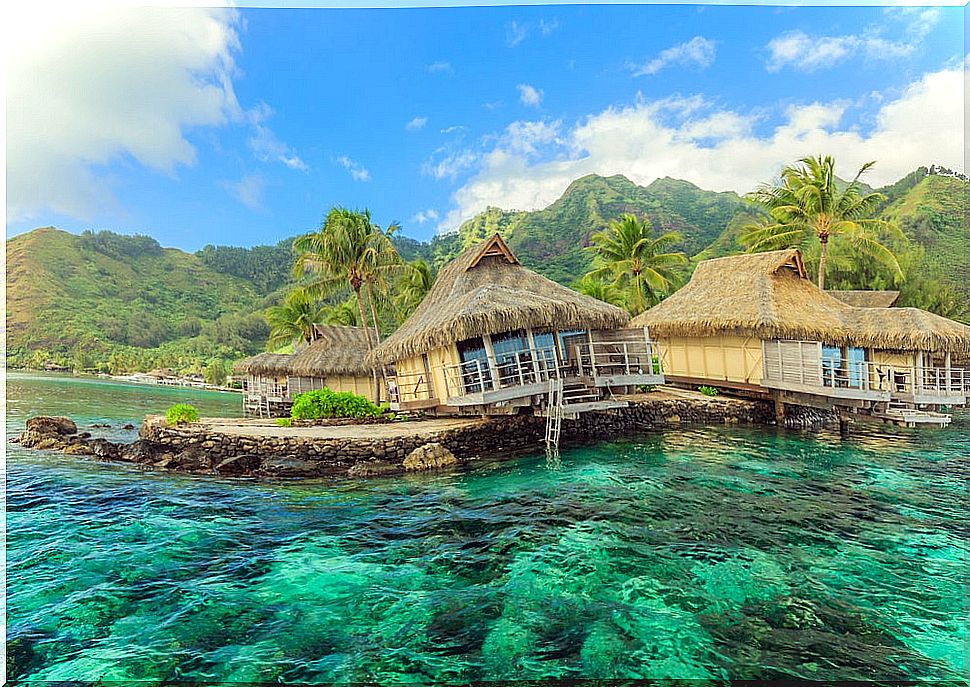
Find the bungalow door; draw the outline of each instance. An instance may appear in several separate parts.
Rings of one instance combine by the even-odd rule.
[[[492,378],[486,349],[482,337],[475,337],[461,341],[456,344],[461,363],[460,370],[460,379],[464,394],[476,393],[492,388]]]
[[[866,375],[865,362],[865,349],[853,346],[849,346],[847,350],[848,382],[849,387],[860,389],[864,387],[864,380]]]

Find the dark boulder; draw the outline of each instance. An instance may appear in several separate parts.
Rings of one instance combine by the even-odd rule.
[[[143,464],[152,463],[156,462],[156,451],[152,443],[143,439],[139,439],[129,445],[125,446],[120,457],[121,460]]]

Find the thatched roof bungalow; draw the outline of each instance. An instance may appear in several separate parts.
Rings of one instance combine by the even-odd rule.
[[[402,407],[485,406],[530,397],[547,387],[548,375],[574,360],[578,346],[591,344],[599,332],[623,327],[630,318],[624,310],[571,290],[524,267],[497,233],[483,243],[468,249],[442,268],[428,294],[412,315],[375,350],[371,359],[377,364],[394,364],[397,370],[396,383]]]
[[[779,382],[778,377],[797,377],[799,388],[827,385],[842,395],[867,396],[861,392],[883,385],[882,400],[898,378],[908,391],[902,395],[916,402],[933,398],[955,403],[965,399],[961,378],[954,382],[950,375],[952,357],[970,353],[970,327],[919,309],[871,306],[878,298],[857,299],[871,304],[863,307],[848,304],[831,293],[820,290],[807,277],[800,252],[794,249],[726,257],[700,262],[688,284],[656,306],[634,318],[632,325],[646,327],[664,350],[665,372],[669,379],[755,389]],[[928,379],[945,380],[941,394],[923,394],[922,384]]]
[[[293,355],[288,364],[290,396],[306,391],[326,387],[336,391],[349,391],[373,400],[377,398],[374,380],[375,365],[366,362],[371,346],[366,328],[358,327],[314,324],[316,339],[301,351]]]
[[[261,353],[237,361],[233,367],[233,373],[257,377],[286,377],[289,373],[289,365],[294,355],[289,354]]]

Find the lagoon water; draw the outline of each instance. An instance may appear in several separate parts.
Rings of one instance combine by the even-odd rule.
[[[452,472],[393,479],[274,483],[154,473],[7,445],[6,501],[8,677],[42,680],[397,681],[403,682],[558,678],[803,678],[820,680],[951,679],[966,675],[967,478],[970,474],[970,417],[963,415],[946,431],[855,427],[847,440],[835,433],[748,428],[690,429],[568,449],[554,463],[539,455]],[[239,396],[48,376],[8,375],[7,435],[16,435],[31,414],[67,414],[83,425],[109,421],[111,439],[134,438],[117,426],[186,399],[208,415],[240,414]]]

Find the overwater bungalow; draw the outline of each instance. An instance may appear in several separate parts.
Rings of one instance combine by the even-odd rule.
[[[784,250],[701,261],[687,286],[631,321],[636,327],[646,327],[661,346],[666,380],[687,385],[707,385],[773,399],[780,414],[785,403],[835,409],[910,425],[929,423],[945,426],[951,418],[940,411],[949,406],[965,405],[970,391],[970,375],[952,362],[970,353],[970,327],[916,308],[885,307],[896,301],[885,295],[840,297],[819,289],[807,278],[799,250]]]
[[[658,349],[642,329],[624,328],[630,318],[624,310],[571,290],[524,267],[498,234],[469,249],[443,267],[425,299],[399,329],[376,349],[371,359],[377,364],[395,366],[396,373],[390,382],[392,409],[427,411],[436,414],[511,414],[528,407],[542,413],[554,412],[569,417],[584,411],[627,405],[614,399],[614,390],[626,390],[637,385],[662,383]]]
[[[275,417],[288,415],[293,399],[301,393],[326,387],[334,391],[348,391],[376,402],[380,400],[380,385],[376,383],[375,368],[365,360],[370,347],[367,338],[367,331],[361,327],[337,326],[314,324],[314,341],[292,354],[263,353],[238,361],[233,371],[243,375],[245,414],[260,417]]]

